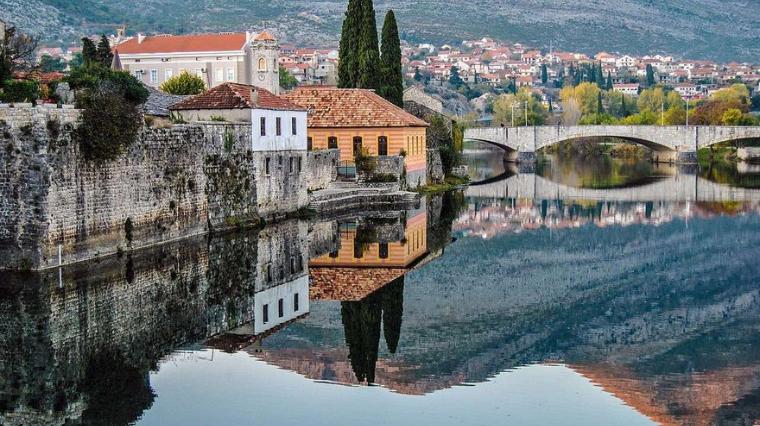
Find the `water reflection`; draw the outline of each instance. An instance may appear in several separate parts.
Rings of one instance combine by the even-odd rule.
[[[245,234],[196,239],[50,272],[0,275],[0,322],[3,326],[0,348],[0,424],[181,423],[178,411],[195,423],[222,404],[228,413],[250,409],[258,416],[286,422],[310,417],[311,380],[321,386],[320,395],[339,385],[377,384],[393,392],[395,399],[349,387],[332,405],[325,424],[350,411],[374,411],[380,399],[383,411],[428,410],[441,422],[455,422],[459,398],[429,406],[464,384],[481,403],[494,395],[520,395],[541,382],[540,375],[553,370],[551,388],[582,396],[595,407],[627,413],[617,423],[626,424],[645,419],[664,424],[752,424],[760,418],[760,292],[756,283],[760,273],[760,208],[756,201],[647,200],[640,189],[683,178],[682,173],[644,185],[607,188],[606,200],[581,198],[601,189],[558,184],[540,173],[518,173],[503,180],[423,200],[418,209],[401,212],[374,212],[336,220],[290,221]],[[559,407],[564,397],[547,389],[529,394],[540,401],[510,407],[515,417],[549,424],[543,407]],[[248,397],[249,391],[233,378],[252,372],[263,374],[260,385],[268,389],[296,383],[272,405]],[[487,409],[474,404],[480,423],[502,422],[506,401]],[[198,398],[183,406],[171,401],[194,391],[225,396],[224,401]],[[418,423],[430,418],[411,414],[400,423]],[[509,374],[515,367],[552,365]],[[712,191],[717,196],[751,193]],[[611,399],[595,399],[600,388]],[[701,177],[692,174],[689,181],[702,185]],[[281,369],[262,370],[261,362]],[[232,370],[229,356],[239,361]]]

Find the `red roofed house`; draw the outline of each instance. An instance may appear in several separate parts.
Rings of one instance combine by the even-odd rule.
[[[309,110],[308,123],[308,134],[311,147],[325,149],[340,149],[340,160],[353,163],[355,154],[365,147],[371,155],[384,156],[404,155],[407,177],[407,184],[411,187],[426,184],[427,168],[426,131],[428,124],[382,98],[369,89],[342,89],[326,86],[302,86],[286,94],[285,98]]]
[[[194,121],[240,123],[250,128],[250,148],[255,169],[253,173],[255,180],[247,185],[254,194],[258,205],[258,214],[263,217],[269,217],[304,207],[308,204],[308,184],[306,174],[307,148],[307,110],[265,89],[249,85],[228,82],[217,86],[199,95],[188,98],[173,105],[169,109],[175,114],[180,114],[185,121]],[[223,128],[223,145],[227,144],[227,128]],[[238,142],[231,138],[233,144]]]
[[[274,94],[279,94],[279,70],[278,63],[279,47],[275,38],[269,33],[265,31],[257,35],[248,32],[242,33],[224,33],[181,35],[163,35],[147,36],[139,34],[113,47],[114,51],[118,52],[124,70],[128,71],[146,84],[158,88],[164,81],[184,71],[200,76],[206,83],[208,88],[227,82],[248,84],[263,88]]]

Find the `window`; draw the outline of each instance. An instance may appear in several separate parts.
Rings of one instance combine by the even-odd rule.
[[[388,247],[389,247],[387,243],[382,243],[380,244],[379,245],[379,257],[382,259],[387,259],[388,257]]]
[[[202,68],[195,68],[194,72],[197,77],[201,77],[202,79],[203,72]]]
[[[267,66],[265,58],[261,57],[258,60],[258,71],[265,71],[267,70]]]
[[[290,272],[292,273],[296,272],[296,266],[295,257],[293,256],[291,256],[290,261]]]
[[[158,71],[155,69],[151,69],[150,72],[150,82],[153,83],[157,83],[158,81]]]
[[[281,121],[282,121],[280,117],[276,117],[276,134],[277,136],[281,136],[282,132],[282,125]]]
[[[227,81],[234,81],[235,79],[235,73],[233,68],[227,68]]]
[[[313,142],[312,137],[307,137],[307,150],[310,151],[313,149]]]
[[[283,164],[283,160],[282,156],[278,156],[278,169],[280,169],[281,171]]]
[[[165,72],[165,80],[168,80],[172,78],[173,74],[173,69],[166,69]]]
[[[282,318],[284,315],[284,303],[283,299],[279,299],[278,302],[278,317]]]
[[[272,281],[271,265],[267,265],[266,268],[266,275],[267,283],[271,283]]]
[[[294,312],[297,312],[299,309],[299,294],[295,292],[293,300]]]
[[[260,135],[262,136],[266,136],[266,119],[265,117],[261,117],[260,120]]]
[[[332,258],[337,258],[339,256],[339,252],[337,251],[333,251],[329,253],[329,257]]]
[[[383,156],[387,156],[387,137],[385,136],[380,136],[378,139],[378,155]]]
[[[270,175],[271,169],[271,159],[268,157],[266,157],[265,160],[265,173],[266,175]]]
[[[297,121],[296,117],[292,117],[291,120],[292,135],[297,135]]]
[[[356,135],[353,139],[353,153],[354,157],[359,153],[361,153],[362,149],[362,137]]]
[[[215,70],[215,81],[220,82],[222,82],[224,77],[224,70],[221,68],[219,68]]]
[[[302,170],[302,161],[301,157],[298,157],[297,160],[297,171],[299,174]]]
[[[295,172],[295,158],[293,157],[292,156],[289,160],[289,171],[291,174]]]
[[[338,147],[338,141],[337,137],[331,136],[332,137],[328,137],[328,149],[337,149]]]
[[[142,76],[143,72],[142,70],[137,69],[133,71],[133,73],[134,77],[138,79],[138,80],[142,80]]]
[[[264,304],[262,308],[262,320],[265,325],[269,320],[268,309],[268,304]]]

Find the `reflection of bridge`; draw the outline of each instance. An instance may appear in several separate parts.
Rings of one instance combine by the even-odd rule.
[[[695,175],[679,175],[636,187],[604,189],[579,188],[557,183],[534,174],[518,174],[503,180],[468,187],[465,196],[479,198],[515,198],[579,200],[614,201],[634,201],[638,202],[659,201],[669,201],[673,202],[690,201],[721,202],[728,201],[760,201],[760,190],[732,187],[715,183]]]
[[[509,159],[521,161],[533,161],[537,150],[562,142],[579,139],[611,137],[632,141],[651,148],[655,153],[655,160],[666,162],[676,161],[683,162],[696,162],[696,150],[723,142],[760,138],[760,126],[735,127],[731,126],[629,126],[599,125],[597,126],[553,126],[486,128],[474,128],[465,130],[465,139],[485,142],[499,147],[505,150]]]

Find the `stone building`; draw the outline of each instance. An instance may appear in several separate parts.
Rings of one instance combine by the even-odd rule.
[[[370,90],[362,89],[344,89],[322,86],[303,86],[288,93],[283,97],[309,110],[308,125],[308,139],[312,149],[339,149],[341,162],[353,163],[355,155],[365,147],[372,156],[403,156],[407,175],[405,180],[409,186],[414,187],[426,184],[427,167],[426,158],[426,139],[427,123],[389,102]]]
[[[163,35],[147,36],[142,34],[129,38],[112,48],[118,53],[123,69],[130,72],[147,85],[157,87],[170,78],[184,71],[201,77],[210,88],[226,82],[248,84],[263,88],[274,94],[279,94],[279,69],[278,65],[279,45],[274,36],[265,31],[257,35],[248,32],[184,35]]]
[[[268,91],[254,86],[235,83],[223,83],[202,94],[191,97],[169,107],[172,112],[179,115],[187,122],[227,122],[242,123],[250,128],[250,147],[254,161],[257,203],[260,215],[265,217],[280,214],[286,211],[282,207],[286,205],[299,209],[308,205],[308,183],[305,178],[307,158],[307,113],[306,109]]]

